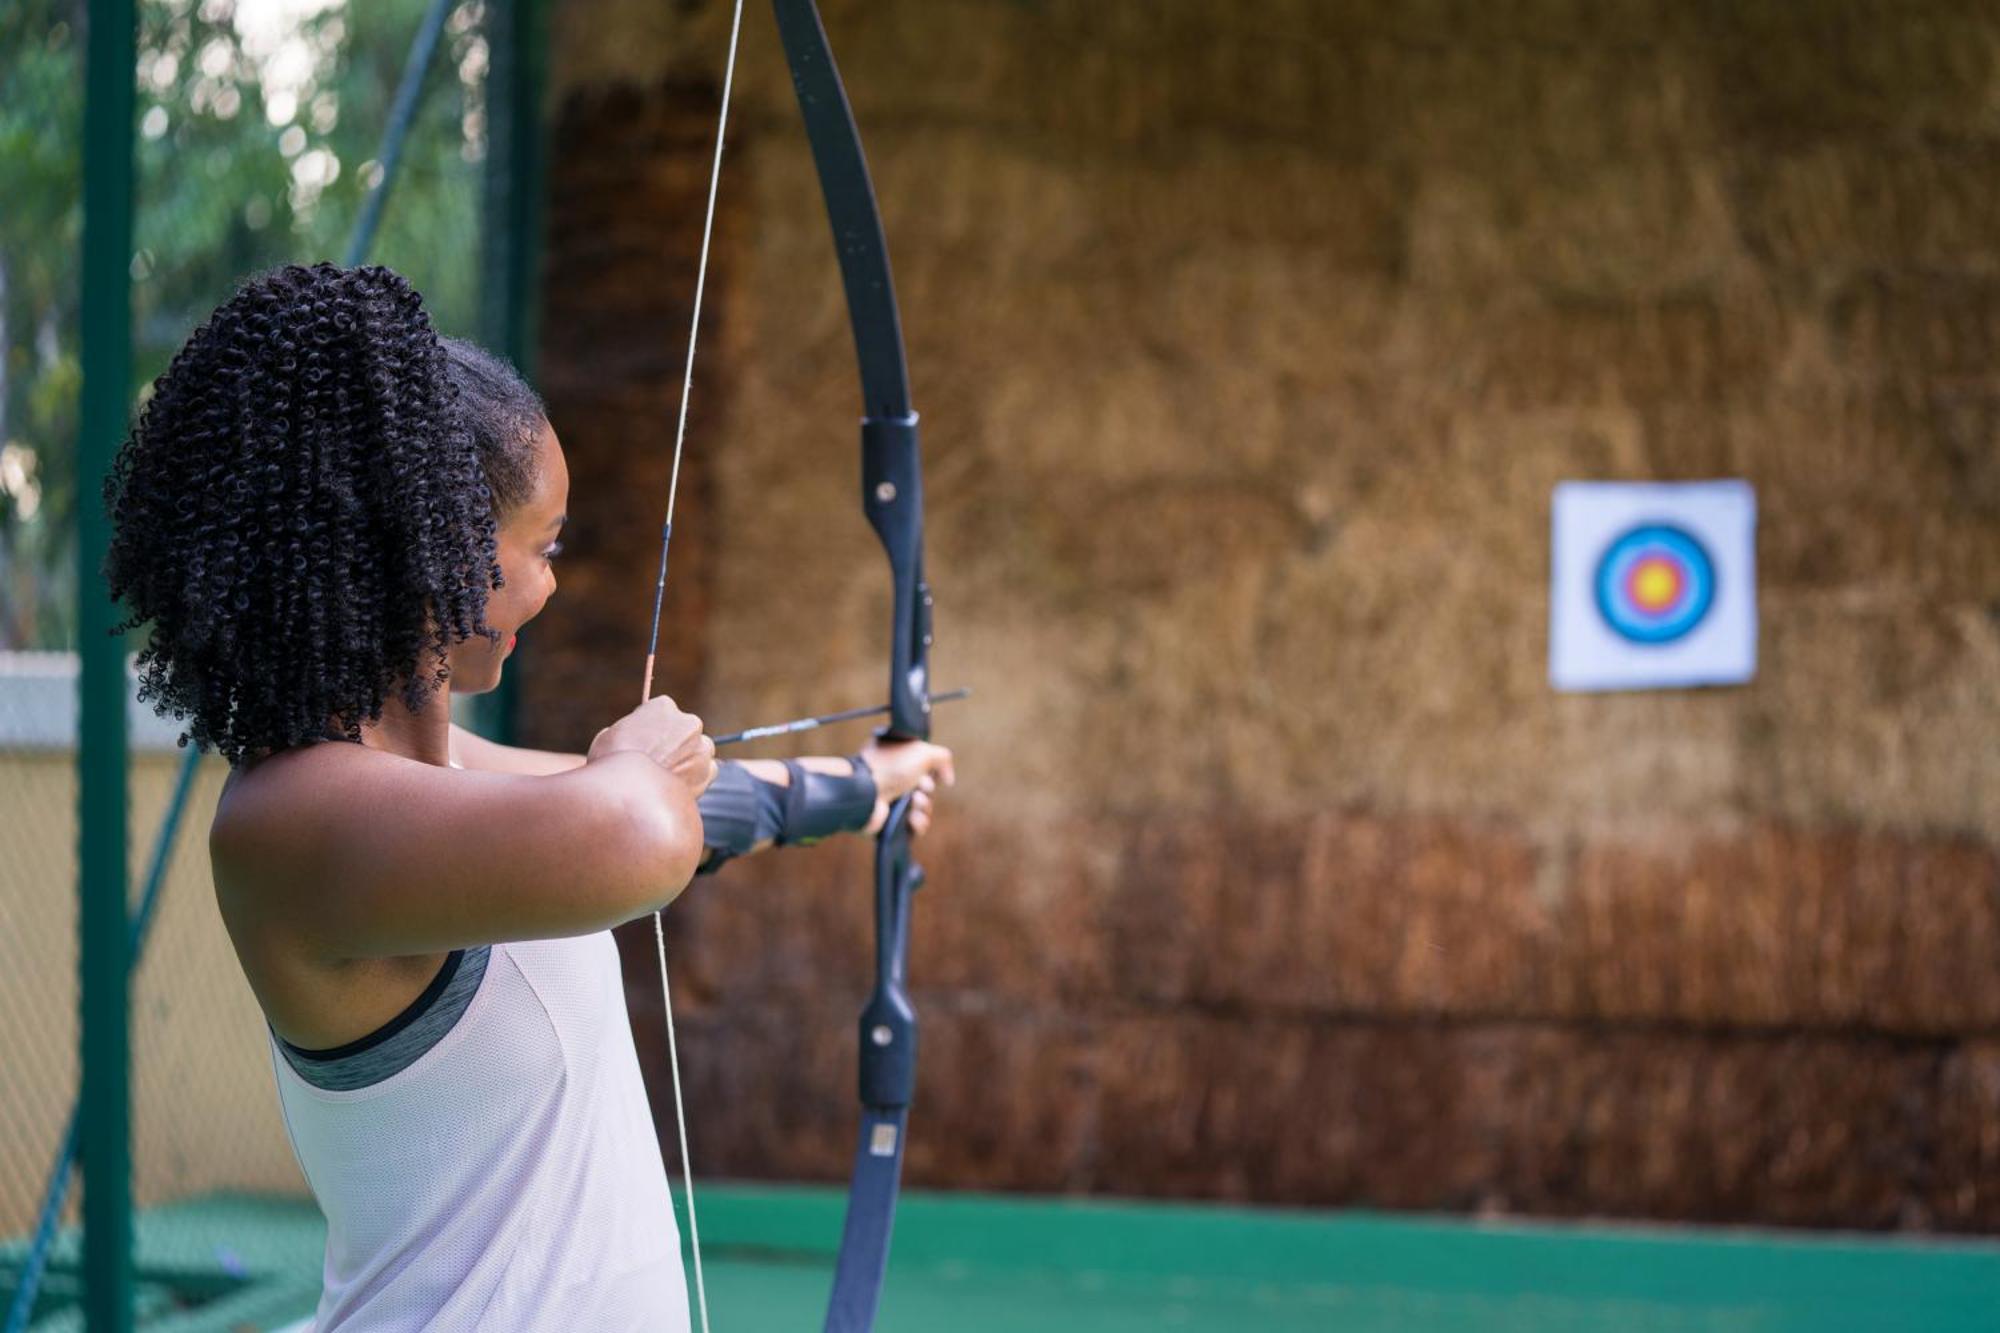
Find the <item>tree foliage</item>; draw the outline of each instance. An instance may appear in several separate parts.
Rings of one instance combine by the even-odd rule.
[[[391,101],[427,0],[140,0],[133,277],[134,404],[194,326],[248,274],[291,260],[340,259],[376,166]],[[8,0],[0,9],[0,648],[73,647],[75,590],[72,555],[79,494],[94,496],[96,480],[75,477],[83,105],[82,0]],[[371,259],[398,267],[424,293],[441,328],[468,333],[476,316],[480,162],[483,157],[485,49],[480,0],[460,0],[448,22]]]

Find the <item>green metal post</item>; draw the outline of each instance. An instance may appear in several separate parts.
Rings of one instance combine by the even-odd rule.
[[[531,380],[535,371],[545,138],[542,110],[547,76],[547,13],[545,0],[500,0],[490,8],[489,44],[493,56],[488,86],[489,140],[484,186],[481,334]]]
[[[123,638],[112,633],[120,614],[107,595],[101,571],[111,534],[98,489],[127,430],[130,348],[135,52],[135,0],[89,0],[87,34],[81,313],[82,388],[77,452],[80,723],[78,736],[82,1130],[85,1309],[90,1333],[127,1333],[133,1326],[133,1264],[131,1248],[127,858],[127,684]]]
[[[530,382],[534,381],[538,335],[540,250],[545,151],[544,104],[548,45],[546,0],[500,0],[488,8],[491,61],[487,93],[489,128],[482,229],[480,334],[482,341],[512,362]],[[479,731],[504,743],[513,739],[521,657],[517,654],[499,689],[480,700],[475,716]]]

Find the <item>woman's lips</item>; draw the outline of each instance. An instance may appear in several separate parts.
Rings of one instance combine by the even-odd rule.
[[[518,639],[518,635],[510,635],[507,644],[507,649],[511,652],[517,644]]]

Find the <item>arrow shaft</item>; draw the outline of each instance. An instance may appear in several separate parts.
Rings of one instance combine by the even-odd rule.
[[[863,707],[756,727],[715,737],[714,744],[720,747],[783,735],[795,734],[842,722],[887,715],[892,709],[886,705]],[[972,693],[969,688],[961,688],[930,696],[932,705],[964,699]]]

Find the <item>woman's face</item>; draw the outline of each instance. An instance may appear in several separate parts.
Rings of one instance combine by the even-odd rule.
[[[451,690],[455,693],[478,694],[497,688],[506,657],[513,651],[517,631],[540,612],[557,587],[552,562],[560,550],[559,536],[566,520],[569,479],[565,460],[555,432],[545,421],[535,441],[536,459],[534,488],[526,500],[502,516],[497,533],[497,555],[504,583],[489,594],[485,621],[500,634],[497,644],[476,636],[454,645],[449,657]]]

